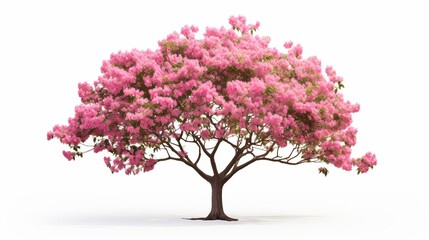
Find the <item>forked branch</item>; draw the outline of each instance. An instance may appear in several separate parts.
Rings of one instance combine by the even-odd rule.
[[[254,157],[250,160],[240,165],[238,165],[238,161],[241,159],[235,160],[237,161],[232,164],[233,167],[230,172],[229,169],[224,179],[224,182],[226,182],[234,175],[241,170],[248,166],[257,161],[261,161],[265,160],[266,161],[277,162],[282,164],[293,165],[298,165],[303,163],[312,162],[317,162],[316,160],[308,159],[308,158],[300,160],[300,161],[295,162],[291,161],[296,158],[300,155],[299,146],[296,146],[293,148],[288,156],[284,157],[279,156],[279,152],[277,150],[277,153],[275,157],[267,157],[269,153],[273,151],[274,145],[273,145],[263,153],[259,155],[254,154],[251,150],[243,154],[243,155],[250,154]]]

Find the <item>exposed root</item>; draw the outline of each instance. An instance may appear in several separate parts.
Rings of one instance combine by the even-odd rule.
[[[226,216],[216,217],[206,216],[208,217],[194,218],[186,218],[184,219],[191,220],[196,220],[211,221],[215,220],[230,221],[238,221],[238,219],[233,218]]]

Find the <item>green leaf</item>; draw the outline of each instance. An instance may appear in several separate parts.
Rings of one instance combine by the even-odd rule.
[[[276,94],[276,88],[273,86],[268,85],[267,87],[266,85],[266,88],[264,92],[264,96],[272,96],[275,92]]]
[[[317,170],[319,170],[319,173],[321,173],[325,175],[325,178],[329,172],[328,169],[324,168],[326,167],[321,167]]]
[[[136,153],[138,149],[137,146],[133,145],[132,145],[131,148],[135,154],[135,151]]]
[[[338,121],[340,118],[339,114],[335,113],[333,115],[333,119],[336,121]]]
[[[321,103],[319,102],[323,101],[327,99],[327,96],[322,94],[320,94],[315,98],[315,102],[317,103]]]

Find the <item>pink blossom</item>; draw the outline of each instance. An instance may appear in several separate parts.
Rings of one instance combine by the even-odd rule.
[[[156,164],[156,160],[154,159],[147,159],[146,161],[145,159],[144,166],[144,171],[146,172],[150,171],[154,169],[154,165]]]
[[[358,158],[354,160],[355,165],[358,167],[358,172],[360,173],[364,173],[368,171],[369,169],[374,167],[377,163],[376,157],[373,153],[367,152],[362,158]]]
[[[181,34],[188,38],[194,38],[194,33],[197,32],[198,32],[198,27],[194,26],[190,26],[186,25],[187,26],[182,27],[181,32]]]
[[[173,137],[177,139],[179,139],[180,138],[180,134],[175,132],[175,133],[172,134]]]
[[[152,100],[152,103],[157,104],[159,104],[161,108],[168,108],[166,109],[173,108],[175,105],[175,103],[173,99],[166,97],[157,97]]]
[[[94,153],[97,153],[102,151],[106,148],[100,144],[96,144],[98,145],[94,145],[94,150],[93,148]]]
[[[298,44],[294,46],[289,49],[288,54],[290,57],[295,58],[301,59],[303,51],[302,46]]]
[[[334,70],[332,66],[327,66],[325,70],[325,71],[328,76],[330,81],[334,83],[341,82],[343,81],[343,78],[338,76],[337,75],[336,71]]]
[[[179,156],[184,157],[185,157],[189,154],[185,151],[178,151]]]
[[[377,160],[375,154],[369,152],[367,153],[363,156],[363,160],[369,165],[371,166],[375,166],[377,164]]]
[[[82,83],[79,83],[78,86],[78,94],[82,101],[82,102],[87,103],[88,103],[97,98],[97,96],[94,91],[93,87],[91,87],[91,85],[86,82]]]
[[[314,151],[315,153],[314,149],[310,148],[307,148],[304,155],[303,154],[303,158],[308,159],[310,159],[314,157]]]
[[[232,27],[238,28],[242,27],[245,22],[245,20],[241,15],[240,18],[232,16],[229,19],[229,23],[230,23]],[[243,24],[243,19],[244,21],[244,22]]]
[[[125,96],[129,96],[137,98],[140,98],[143,94],[142,92],[134,88],[127,88],[123,90]]]
[[[107,166],[110,166],[111,159],[108,157],[104,157],[104,161]]]
[[[48,132],[47,135],[47,140],[50,140],[54,138],[54,136],[53,132]]]
[[[287,49],[289,49],[293,46],[293,42],[291,41],[286,42],[284,43],[284,47]]]
[[[208,130],[202,130],[200,134],[203,140],[208,140],[210,137],[210,131]]]
[[[126,175],[130,175],[133,169],[131,168],[133,167],[129,167],[125,169],[125,173]]]
[[[352,169],[353,163],[352,159],[348,158],[345,158],[342,165],[342,169],[348,171],[350,171]]]
[[[354,146],[356,143],[356,139],[357,129],[353,128],[354,127],[349,127],[345,132],[343,137],[346,144],[348,144],[350,146]]]
[[[117,159],[116,157],[113,161],[113,165],[117,171],[119,171],[123,169],[124,169],[125,166],[124,161],[123,159],[117,157]]]
[[[64,157],[70,161],[70,160],[74,160],[76,153],[68,151],[64,151],[62,152],[64,156]]]
[[[214,137],[219,139],[224,137],[225,129],[219,128],[221,129],[217,129],[215,132]]]

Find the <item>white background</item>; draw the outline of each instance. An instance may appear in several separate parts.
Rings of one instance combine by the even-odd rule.
[[[429,41],[427,24],[429,19],[424,1],[297,1],[198,1],[50,1],[1,1],[0,6],[0,142],[0,239],[7,239],[209,239],[238,237],[242,238],[343,239],[425,239],[429,238],[428,175],[428,71]],[[250,22],[261,21],[259,34],[272,36],[272,46],[281,49],[284,42],[290,40],[303,45],[305,56],[317,55],[324,65],[332,65],[345,80],[344,94],[348,100],[361,103],[361,111],[354,115],[354,126],[359,129],[357,145],[354,150],[355,157],[372,150],[377,156],[379,163],[374,170],[362,176],[331,167],[327,178],[317,173],[317,165],[286,166],[269,163],[255,164],[235,176],[224,188],[224,202],[226,213],[241,220],[235,223],[190,221],[182,218],[206,216],[210,208],[210,187],[196,173],[179,163],[160,163],[153,172],[132,176],[110,173],[102,161],[102,155],[90,155],[75,162],[66,161],[60,152],[66,148],[56,141],[47,142],[46,133],[56,124],[65,124],[78,103],[77,84],[84,81],[92,82],[98,77],[102,60],[109,58],[110,53],[121,50],[157,48],[157,41],[186,24],[195,24],[203,32],[206,26],[228,26],[229,15],[245,15]]]

